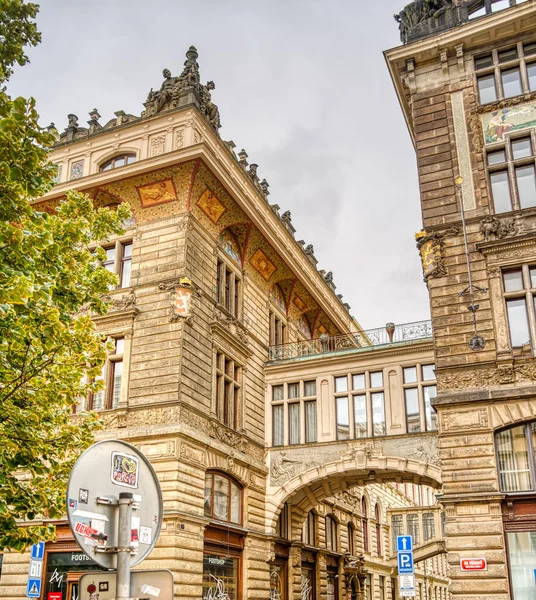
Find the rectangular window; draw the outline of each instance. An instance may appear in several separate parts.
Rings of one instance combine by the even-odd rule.
[[[536,206],[536,186],[535,167],[533,163],[529,165],[515,168],[515,173],[518,195],[521,209]]]
[[[95,380],[104,382],[104,389],[101,390],[91,395],[88,402],[88,410],[93,410],[97,411],[113,409],[119,407],[122,386],[124,343],[124,338],[114,338],[114,348],[108,355],[100,375]]]
[[[347,392],[348,390],[348,379],[345,375],[345,377],[336,377],[335,380],[335,391],[336,393],[343,392]]]
[[[349,439],[349,423],[348,400],[348,396],[344,396],[336,398],[337,431],[337,440],[345,440]]]
[[[526,301],[524,297],[519,299],[514,299],[506,300],[507,314],[510,332],[510,339],[513,348],[521,348],[531,342]]]
[[[312,443],[317,441],[317,426],[316,405],[316,401],[308,401],[304,403],[305,409],[305,438],[306,443]]]
[[[404,390],[405,396],[406,419],[407,429],[408,434],[409,433],[421,432],[418,388],[408,388]]]
[[[352,378],[353,385],[352,388],[355,391],[363,390],[366,389],[365,380],[365,375],[363,374],[359,374],[357,375],[353,375]]]
[[[217,266],[216,282],[217,286],[216,293],[218,303],[230,314],[237,319],[239,318],[241,281],[231,266],[221,259],[217,259]]]
[[[372,388],[376,388],[383,387],[383,372],[379,371],[380,372],[374,372],[370,373],[370,387]]]
[[[498,171],[490,174],[491,189],[492,193],[495,211],[497,213],[508,212],[512,210],[512,204],[509,181],[508,171]]]
[[[373,431],[373,436],[384,436],[386,433],[385,410],[384,403],[384,392],[378,393],[372,393],[371,396],[372,403]]]
[[[520,95],[522,94],[521,75],[519,67],[514,68],[501,71],[501,78],[504,98],[508,98]]]
[[[132,249],[132,241],[122,242],[117,241],[113,246],[105,248],[106,258],[102,264],[102,266],[111,272],[116,274],[119,282],[115,289],[130,287],[131,279]]]
[[[313,380],[312,381],[308,381],[304,382],[304,395],[305,397],[309,397],[316,396],[316,382],[317,381]]]
[[[536,63],[532,63],[528,65],[527,66],[527,72],[529,84],[530,91],[535,91],[536,89]]]
[[[230,428],[237,429],[239,420],[241,387],[241,376],[242,372],[241,367],[222,353],[217,353],[216,358],[216,414],[220,421]]]
[[[293,403],[288,405],[289,431],[289,444],[291,445],[300,443],[300,403]]]
[[[273,438],[273,446],[284,446],[284,404],[278,405],[272,405],[272,416]]]
[[[368,436],[367,425],[367,416],[366,395],[353,396],[354,403],[355,437],[358,438],[364,438]]]
[[[497,93],[494,74],[490,74],[477,77],[477,81],[479,97],[480,104],[485,104],[497,101]]]
[[[289,383],[288,386],[288,398],[291,399],[295,399],[300,397],[299,392],[299,383]]]
[[[535,584],[534,579],[536,571],[536,532],[533,531],[507,532],[510,570],[511,576],[512,598],[530,598],[534,593]]]
[[[426,430],[429,431],[437,431],[438,427],[437,420],[437,415],[431,404],[431,400],[436,397],[437,393],[437,389],[435,385],[433,386],[427,386],[423,387],[424,405],[425,412]]]
[[[286,324],[275,312],[271,311],[269,313],[269,344],[274,346],[278,346],[286,343]]]

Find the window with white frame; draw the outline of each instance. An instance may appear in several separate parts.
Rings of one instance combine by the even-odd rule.
[[[241,278],[239,273],[228,262],[218,257],[217,264],[217,281],[216,292],[218,304],[234,317],[238,320],[240,317],[241,287]]]
[[[524,265],[517,268],[502,271],[503,290],[506,313],[508,323],[511,347],[514,354],[532,353],[534,349],[534,343],[536,327],[536,266]]]
[[[437,391],[435,380],[435,367],[432,363],[428,365],[420,365],[405,367],[403,369],[403,380],[406,418],[406,429],[408,433],[414,433],[424,431],[437,431],[437,416],[431,404],[432,399],[436,397]]]
[[[495,144],[487,150],[486,159],[494,210],[497,214],[536,206],[536,135],[534,129],[511,136],[503,144]]]
[[[282,384],[272,386],[272,446],[294,445],[306,443],[313,443],[317,441],[317,417],[316,380],[301,380],[301,381]]]
[[[106,258],[101,265],[111,272],[116,274],[119,282],[115,289],[125,288],[130,287],[131,282],[132,262],[132,240],[125,241],[117,240],[114,245],[102,247],[106,254]]]
[[[119,405],[123,380],[123,363],[125,343],[124,337],[116,337],[112,339],[113,344],[113,348],[108,354],[100,374],[95,380],[104,382],[103,388],[97,392],[90,394],[88,398],[77,407],[77,411],[85,408],[81,405],[85,404],[86,410],[102,411],[103,410],[116,409]]]
[[[474,64],[478,94],[480,104],[488,104],[496,101],[521,95],[529,92],[536,91],[536,42],[522,42],[500,49],[494,49],[486,53],[474,57]]]
[[[215,380],[216,391],[215,395],[216,415],[220,421],[229,427],[238,430],[241,407],[242,381],[242,367],[222,352],[216,352],[216,359]]]
[[[361,373],[334,377],[336,422],[337,426],[337,439],[341,440],[386,435],[384,379],[382,371],[368,371]]]

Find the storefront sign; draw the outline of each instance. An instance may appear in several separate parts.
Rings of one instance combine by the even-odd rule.
[[[484,558],[460,558],[460,569],[463,571],[482,571],[487,570],[487,560]]]
[[[47,598],[47,600],[62,600],[63,596],[62,592],[49,592]]]

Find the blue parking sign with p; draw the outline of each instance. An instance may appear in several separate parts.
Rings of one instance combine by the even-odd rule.
[[[413,552],[398,552],[398,570],[399,574],[414,574],[414,569]]]

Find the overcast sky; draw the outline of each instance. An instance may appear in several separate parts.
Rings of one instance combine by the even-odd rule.
[[[97,107],[105,123],[119,109],[138,115],[150,88],[160,88],[162,68],[169,68],[174,76],[180,75],[188,46],[197,46],[202,81],[213,80],[217,86],[212,98],[220,109],[223,139],[233,139],[238,149],[245,148],[251,161],[259,164],[258,174],[270,182],[270,201],[291,212],[297,238],[313,244],[320,269],[333,272],[337,290],[352,307],[352,313],[365,328],[429,318],[428,298],[413,235],[421,226],[415,155],[381,51],[399,45],[398,30],[392,15],[403,7],[405,0],[136,0],[42,0],[38,23],[44,42],[29,52],[31,64],[17,70],[9,85],[10,93],[36,97],[43,126],[53,121],[61,132],[67,125],[67,113],[76,113],[82,126],[89,119],[88,112]]]

